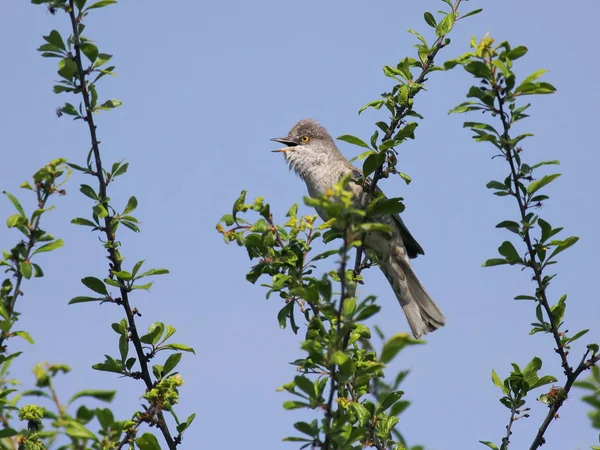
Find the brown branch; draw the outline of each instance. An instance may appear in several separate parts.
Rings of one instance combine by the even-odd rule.
[[[445,42],[446,34],[437,38],[421,69],[419,76],[414,80],[413,84],[422,84],[427,81],[426,77],[433,65],[435,58],[440,50],[446,46]],[[389,123],[387,131],[381,140],[382,144],[392,138],[397,129],[408,112],[412,111],[412,106],[396,105],[394,115]],[[385,162],[375,170],[367,192],[366,204],[368,205],[372,201],[378,182],[383,177],[383,169]],[[357,248],[354,270],[357,275],[366,267],[361,263],[364,250],[362,245]],[[462,0],[456,0],[453,6],[451,14],[455,15]],[[410,98],[414,98],[417,92],[410,94]],[[364,242],[366,234],[362,235],[361,242]]]
[[[80,39],[77,26],[82,16],[75,17],[74,0],[69,0],[69,9],[68,13],[71,21],[75,52],[75,61],[77,65],[79,86],[85,107],[85,115],[84,119],[88,125],[92,146],[92,151],[96,168],[95,175],[98,179],[100,200],[104,208],[108,211],[106,188],[107,184],[104,175],[99,147],[90,99],[90,95],[86,83],[86,74],[82,63],[80,45]],[[144,352],[135,321],[135,317],[129,302],[128,291],[125,287],[120,287],[121,303],[125,311],[128,323],[128,329],[131,335],[131,340],[134,346],[140,366],[143,380],[148,390],[152,389],[153,385],[148,366],[148,362]],[[177,449],[165,420],[162,411],[157,411],[158,425],[170,450]],[[116,272],[121,271],[121,260],[114,245],[108,245],[108,251],[111,270]],[[108,244],[115,244],[117,238],[111,233],[113,218],[108,214],[104,219],[104,230]]]

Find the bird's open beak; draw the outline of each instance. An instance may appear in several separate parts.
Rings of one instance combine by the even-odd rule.
[[[273,152],[280,152],[284,153],[290,151],[295,151],[294,147],[298,145],[295,141],[289,138],[272,138],[271,141],[273,141],[281,143],[286,145],[286,147],[274,150],[271,151]]]

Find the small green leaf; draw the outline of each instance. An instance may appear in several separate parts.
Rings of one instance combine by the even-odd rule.
[[[460,19],[458,20],[462,19],[475,15],[483,11],[483,9],[481,8],[472,11],[458,18]]]
[[[136,445],[138,446],[140,450],[161,450],[160,444],[158,442],[157,438],[152,434],[148,433],[144,433],[143,435],[135,440]],[[113,3],[115,0],[104,0],[107,2]],[[102,1],[98,3],[103,3]]]
[[[73,403],[77,399],[85,397],[89,397],[105,402],[110,403],[114,398],[116,394],[116,391],[102,390],[83,390],[73,395],[69,401],[69,403]]]
[[[557,178],[562,175],[557,173],[556,174],[546,175],[539,179],[531,182],[527,187],[527,192],[531,195],[533,194],[543,187],[547,185]]]
[[[437,37],[441,37],[448,34],[452,29],[454,25],[455,19],[454,13],[450,12],[443,18],[437,26],[435,32]]]
[[[368,144],[363,141],[359,138],[351,135],[343,135],[336,138],[339,140],[355,145],[366,148],[370,148]]]
[[[491,258],[493,259],[489,259],[483,263],[482,267],[489,267],[507,264],[509,264],[509,262],[505,259],[495,258]]]
[[[34,341],[28,333],[24,331],[17,331],[13,333],[15,334],[14,335],[18,336],[26,340],[28,343],[33,344],[34,344]]]
[[[511,264],[522,261],[519,254],[512,243],[508,241],[504,241],[502,245],[498,249],[499,253],[506,258],[507,261]]]
[[[165,376],[169,374],[179,363],[182,357],[182,353],[174,353],[167,358],[163,367],[163,376]]]
[[[36,249],[33,253],[32,255],[38,254],[39,253],[48,252],[59,248],[64,246],[64,241],[61,239],[57,239]]]
[[[387,394],[378,409],[378,414],[385,411],[398,401],[404,395],[404,391],[395,391],[388,394]]]
[[[481,443],[494,450],[498,450],[498,447],[493,443],[489,441],[478,441]]]
[[[72,304],[82,303],[87,302],[102,301],[106,299],[105,297],[99,298],[90,297],[84,296],[79,296],[71,299],[68,303],[69,305]]]
[[[170,344],[166,344],[161,346],[161,348],[163,348],[180,351],[190,352],[194,354],[195,354],[195,350],[191,347],[182,344],[172,343]]]
[[[97,293],[102,294],[108,296],[108,292],[106,287],[103,282],[99,279],[94,277],[84,277],[81,281],[84,285],[93,291]]]
[[[71,222],[73,224],[85,226],[94,227],[94,228],[99,226],[98,225],[91,221],[87,219],[81,218],[74,218],[76,219],[72,219]]]
[[[87,8],[85,9],[87,10],[105,7],[109,5],[117,3],[117,0],[101,0],[91,5]]]
[[[26,219],[26,215],[25,212],[17,198],[8,192],[7,191],[3,191],[3,192],[9,199],[15,207],[21,216],[25,217]]]
[[[138,204],[136,197],[132,196],[129,200],[125,209],[123,213],[123,215],[126,215],[133,211],[137,208]]]
[[[89,42],[84,43],[79,46],[81,50],[90,61],[93,64],[98,56],[98,48],[94,45]]]
[[[44,40],[45,40],[50,44],[62,50],[66,50],[66,48],[62,38],[59,32],[55,30],[52,30],[48,36],[43,36]]]
[[[27,218],[19,214],[15,214],[8,217],[6,223],[8,228],[19,227],[27,225],[28,222]]]
[[[32,266],[30,262],[25,261],[21,261],[19,264],[19,268],[21,273],[26,279],[30,279],[32,275]]]
[[[425,22],[430,26],[436,29],[437,23],[433,15],[429,12],[425,12],[424,15]]]

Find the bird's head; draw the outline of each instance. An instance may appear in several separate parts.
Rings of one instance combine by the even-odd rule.
[[[284,138],[273,138],[270,140],[284,144],[286,146],[272,151],[279,153],[284,153],[285,158],[291,168],[303,178],[317,165],[327,164],[328,161],[334,158],[342,157],[333,140],[325,128],[313,119],[303,119],[296,123]]]

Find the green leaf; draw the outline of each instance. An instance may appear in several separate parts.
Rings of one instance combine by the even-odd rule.
[[[386,364],[393,360],[396,355],[403,349],[407,346],[414,345],[423,344],[425,341],[417,340],[405,333],[398,333],[390,338],[388,341],[386,341],[383,347],[380,358],[381,362]]]
[[[336,138],[339,140],[355,145],[366,148],[370,148],[369,145],[359,138],[351,135],[343,135]]]
[[[8,228],[18,227],[22,226],[27,225],[28,221],[27,218],[19,214],[15,214],[13,215],[8,217],[6,222]]]
[[[71,299],[68,303],[69,305],[72,304],[88,302],[101,301],[105,300],[105,297],[99,298],[90,297],[84,296],[79,296]]]
[[[425,22],[430,26],[436,29],[437,23],[433,15],[429,12],[425,12],[424,15]]]
[[[26,215],[25,212],[17,198],[8,192],[7,191],[3,191],[3,192],[9,199],[15,207],[21,216],[25,217],[26,219]]]
[[[528,84],[526,83],[531,83],[548,71],[544,69],[540,69],[526,77],[522,82],[521,85]]]
[[[512,61],[513,61],[525,55],[528,51],[527,47],[523,46],[519,46],[512,49],[507,53],[507,57]]]
[[[578,339],[589,332],[589,329],[585,329],[577,333],[572,337],[568,339],[568,343],[570,343]]]
[[[63,50],[66,50],[66,48],[62,38],[59,32],[55,30],[52,30],[48,36],[43,36],[44,40],[50,44]]]
[[[97,293],[102,294],[108,296],[108,292],[106,287],[103,282],[99,279],[94,277],[84,277],[81,281],[84,285],[93,291]]]
[[[79,46],[81,50],[90,61],[93,64],[98,56],[98,48],[94,45],[89,42],[84,43]]]
[[[454,25],[455,19],[454,13],[450,12],[443,18],[437,26],[435,32],[437,37],[441,37],[449,33],[452,29]]]
[[[61,239],[57,239],[36,249],[32,254],[33,255],[40,253],[47,252],[57,249],[64,246],[64,241]]]
[[[578,242],[579,238],[575,236],[571,236],[561,241],[552,241],[548,244],[555,246],[556,247],[548,259],[551,259],[558,254],[574,245],[574,244]]]
[[[126,215],[133,211],[137,208],[138,204],[136,197],[132,196],[129,200],[125,209],[123,213],[123,215]]]
[[[458,20],[462,19],[475,15],[483,11],[483,9],[481,8],[472,11],[458,18],[460,19]]]
[[[75,421],[69,421],[65,429],[66,434],[71,437],[87,439],[93,440],[97,440],[95,434],[86,428],[81,424]]]
[[[97,204],[92,208],[94,213],[95,213],[98,218],[104,218],[108,216],[108,212],[104,206],[100,204]]]
[[[507,389],[504,385],[502,381],[496,372],[492,369],[491,377],[493,382],[495,386],[499,387],[506,395],[507,393]]]
[[[195,350],[191,347],[181,344],[173,343],[169,343],[171,344],[166,344],[161,346],[161,348],[164,348],[173,350],[190,352],[194,354],[195,354]]]
[[[358,424],[360,427],[364,427],[371,417],[369,410],[363,405],[357,402],[352,402],[350,405],[351,410],[355,413],[358,420]]]
[[[561,174],[557,173],[556,174],[546,175],[539,179],[531,182],[527,187],[527,192],[531,195],[550,183],[557,178],[561,176]]]
[[[385,153],[373,153],[368,156],[363,164],[363,173],[366,178],[371,174],[377,170],[377,168],[381,166],[385,160]]]
[[[169,270],[162,268],[160,269],[152,269],[145,272],[136,277],[136,279],[140,279],[147,276],[160,275],[165,274],[169,274]]]
[[[110,5],[113,4],[117,3],[117,0],[101,0],[91,5],[87,8],[85,9],[87,10],[105,7]]]
[[[149,433],[145,433],[140,437],[135,440],[135,442],[140,450],[161,450],[161,448],[156,437]],[[109,1],[113,2],[113,0],[104,0]],[[103,2],[98,2],[101,3]]]
[[[532,390],[533,389],[549,384],[558,382],[556,381],[558,380],[554,377],[549,375],[546,375],[541,377],[530,386]]]
[[[507,264],[509,264],[509,262],[505,259],[495,258],[491,258],[493,259],[489,259],[483,263],[482,267],[489,267]]]
[[[179,363],[182,357],[182,353],[174,353],[167,358],[163,367],[163,376],[165,376],[169,374]]]
[[[28,333],[24,331],[17,331],[13,333],[13,334],[22,338],[26,340],[28,343],[33,344],[34,344],[34,341]]]
[[[19,264],[19,268],[21,273],[26,279],[30,279],[32,275],[32,264],[26,261],[21,261]]]
[[[521,258],[519,254],[512,243],[508,241],[504,241],[502,245],[498,249],[499,253],[506,258],[507,261],[511,264],[518,262],[521,262]]]
[[[106,101],[97,107],[97,109],[106,110],[112,109],[118,107],[122,105],[121,101],[116,99],[112,99]]]
[[[479,442],[494,450],[498,450],[498,447],[493,443],[489,441],[482,441],[480,440]]]
[[[98,227],[98,225],[91,221],[83,218],[76,218],[70,221],[72,222],[70,223],[78,225],[94,227]]]
[[[405,207],[400,198],[392,198],[390,199],[384,199],[378,202],[375,206],[372,212],[372,215],[392,215],[400,213],[404,211]]]
[[[385,411],[398,401],[404,395],[404,391],[394,391],[387,394],[378,409],[378,414]]]
[[[105,402],[110,403],[114,398],[116,394],[116,391],[102,390],[83,390],[73,395],[69,401],[69,403],[73,403],[77,399],[85,397],[89,397]]]

